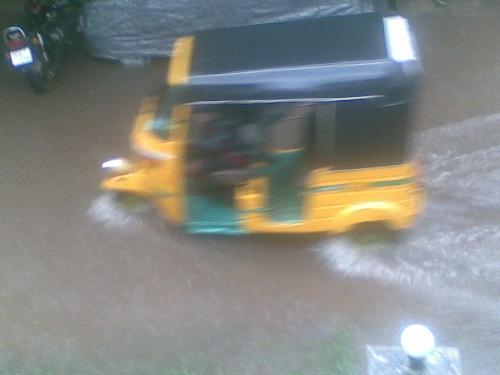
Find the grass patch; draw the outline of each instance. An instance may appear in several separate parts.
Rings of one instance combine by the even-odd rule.
[[[358,367],[359,360],[352,334],[346,331],[341,331],[329,340],[315,345],[313,349],[304,354],[304,357],[298,369],[290,371],[287,375],[309,375],[313,374],[322,375],[355,375],[359,374]]]

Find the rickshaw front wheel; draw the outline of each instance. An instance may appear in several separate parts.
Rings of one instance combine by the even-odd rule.
[[[137,212],[142,212],[148,210],[151,206],[150,201],[145,197],[135,194],[127,192],[114,192],[113,197],[114,201],[121,207],[125,208],[127,210]]]

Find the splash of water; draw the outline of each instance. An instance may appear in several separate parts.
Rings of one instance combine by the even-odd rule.
[[[493,302],[500,291],[500,197],[500,113],[489,116],[471,119],[464,122],[422,132],[416,136],[417,157],[424,166],[424,182],[428,195],[427,209],[415,227],[408,234],[403,242],[389,245],[380,245],[361,249],[345,238],[335,238],[324,241],[315,249],[326,262],[329,268],[348,277],[372,279],[385,284],[394,284],[409,288],[424,288],[445,290],[466,299],[471,296],[484,302]]]
[[[103,224],[107,227],[113,229],[120,229],[128,231],[139,231],[145,228],[145,224],[144,216],[151,212],[150,206],[142,206],[134,209],[128,208],[116,201],[114,194],[110,193],[106,193],[94,199],[88,211],[88,215],[92,220]]]

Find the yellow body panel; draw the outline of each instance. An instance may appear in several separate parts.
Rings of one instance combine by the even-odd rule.
[[[184,84],[188,81],[191,63],[191,58],[194,41],[194,37],[189,36],[187,37],[182,37],[176,40],[174,44],[172,54],[170,66],[167,75],[167,83],[172,86]]]
[[[265,214],[266,187],[267,183],[265,178],[255,179],[237,190],[236,195],[237,207],[245,212],[242,216],[242,227],[250,232],[296,232],[300,233],[313,232],[331,232],[338,233],[348,231],[358,224],[368,222],[383,222],[391,229],[397,230],[407,228],[411,226],[417,214],[422,211],[424,203],[424,194],[415,181],[419,170],[412,164],[404,164],[399,166],[382,167],[339,171],[334,171],[327,169],[319,169],[311,171],[304,194],[304,217],[302,222],[272,222]]]
[[[105,179],[100,186],[105,190],[124,192],[145,196],[153,201],[161,213],[168,221],[179,224],[183,223],[185,219],[184,198],[185,194],[184,177],[184,163],[185,141],[187,127],[186,122],[189,117],[190,111],[189,106],[182,106],[174,107],[172,111],[170,129],[170,136],[168,141],[156,136],[148,129],[149,122],[153,120],[157,109],[158,97],[151,97],[144,100],[134,125],[131,138],[132,147],[139,156],[129,172]],[[144,157],[149,162],[143,162]]]

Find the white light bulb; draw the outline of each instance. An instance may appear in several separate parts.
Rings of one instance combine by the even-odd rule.
[[[102,168],[105,169],[115,168],[119,168],[123,167],[125,163],[124,163],[123,159],[115,159],[107,161],[103,163],[102,164]]]
[[[434,336],[430,330],[426,327],[418,324],[414,324],[409,326],[404,329],[401,335],[401,345],[406,354],[410,357],[416,359],[423,359],[434,349],[435,345],[435,340]]]
[[[389,57],[394,60],[400,62],[404,62],[417,60],[417,55],[413,45],[410,27],[407,20],[400,16],[384,17],[384,24],[386,36],[386,42],[388,47]]]

